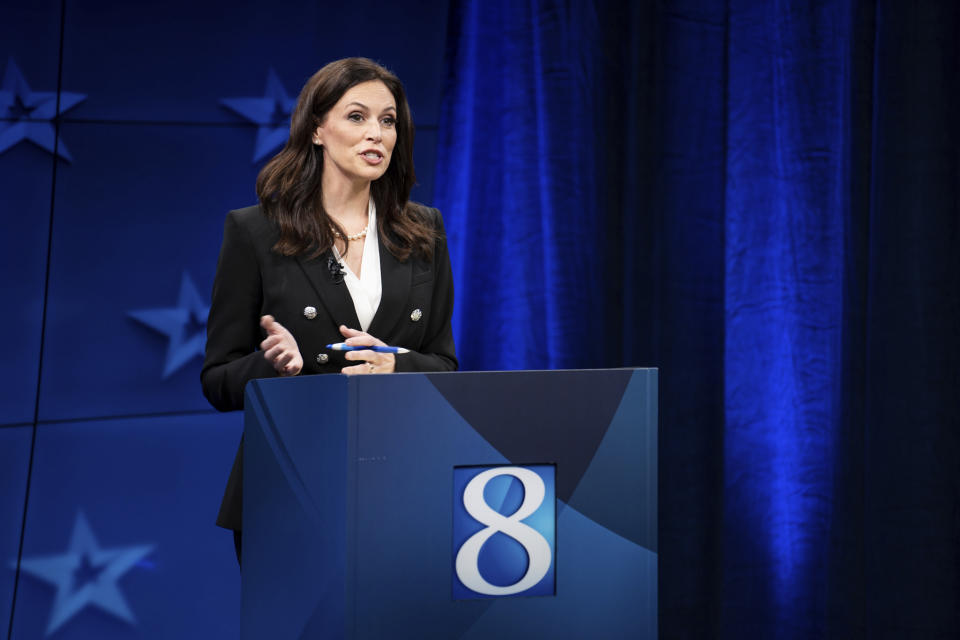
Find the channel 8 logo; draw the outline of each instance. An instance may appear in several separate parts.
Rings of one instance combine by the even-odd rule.
[[[454,467],[453,542],[453,598],[458,599],[551,595],[555,594],[556,530],[555,464]]]

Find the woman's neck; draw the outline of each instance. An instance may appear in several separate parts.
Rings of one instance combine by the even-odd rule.
[[[329,181],[333,184],[327,184],[327,179],[322,186],[323,200],[323,206],[326,213],[350,233],[359,230],[367,224],[368,206],[370,195],[370,182]]]

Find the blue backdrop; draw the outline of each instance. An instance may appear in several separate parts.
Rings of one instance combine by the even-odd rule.
[[[0,284],[8,304],[0,318],[5,364],[0,379],[0,637],[191,637],[236,636],[238,579],[228,536],[211,524],[240,429],[239,415],[214,415],[197,384],[203,331],[224,212],[253,202],[255,174],[282,138],[290,98],[321,63],[347,55],[367,55],[388,64],[406,83],[416,122],[417,198],[445,212],[457,290],[455,332],[462,365],[469,369],[658,366],[661,370],[660,623],[664,637],[954,637],[960,633],[960,341],[960,50],[960,7],[953,2],[688,0],[588,3],[445,0],[336,6],[310,2],[40,2],[0,4]],[[106,570],[116,588],[69,599]],[[113,564],[82,564],[105,552]]]
[[[260,167],[285,139],[291,102],[306,79],[326,61],[350,55],[366,55],[382,61],[405,79],[417,128],[415,198],[430,201],[447,10],[445,1],[420,2],[401,14],[387,1],[336,7],[304,0],[273,2],[144,2],[122,5],[100,1],[0,2],[0,283],[6,304],[0,318],[0,333],[6,336],[0,384],[0,638],[234,638],[239,636],[239,577],[230,534],[212,525],[240,434],[240,414],[216,414],[201,395],[199,379],[206,315],[225,213],[255,202],[254,181]]]

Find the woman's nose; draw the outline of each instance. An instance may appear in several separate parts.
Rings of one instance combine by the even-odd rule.
[[[371,125],[368,125],[367,133],[367,137],[372,140],[377,142],[381,141],[382,137],[382,133],[380,123],[376,121],[371,121]]]

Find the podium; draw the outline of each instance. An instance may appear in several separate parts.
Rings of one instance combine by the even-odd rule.
[[[256,380],[247,385],[245,402],[242,606],[243,639],[282,638],[657,638],[657,371],[653,369],[606,370],[424,373],[363,376],[330,375]]]

